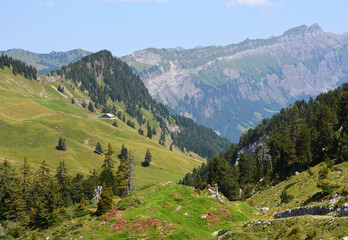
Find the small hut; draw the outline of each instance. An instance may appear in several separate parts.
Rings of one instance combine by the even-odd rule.
[[[113,114],[109,113],[106,113],[98,118],[103,119],[115,119],[116,118]]]

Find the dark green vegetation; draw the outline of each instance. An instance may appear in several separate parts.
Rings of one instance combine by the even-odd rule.
[[[82,92],[87,91],[89,96],[94,104],[89,103],[88,109],[94,113],[94,108],[117,115],[119,111],[116,107],[116,103],[122,102],[125,106],[127,113],[137,121],[139,125],[145,124],[149,119],[145,118],[142,109],[152,113],[154,119],[158,122],[162,135],[171,134],[173,143],[183,151],[192,151],[204,157],[210,157],[227,148],[230,143],[228,140],[220,137],[212,130],[197,124],[190,119],[179,116],[172,116],[164,105],[155,101],[148,92],[143,82],[134,74],[126,63],[112,56],[109,51],[104,50],[86,57],[55,72],[51,72],[50,75],[57,75],[73,82],[75,86],[80,88]],[[151,139],[155,129],[148,125],[148,132],[147,136]],[[169,130],[171,125],[175,125],[179,127],[179,131],[172,132]],[[135,127],[134,122],[127,120],[127,124],[133,128]],[[162,139],[163,145],[165,141]]]
[[[238,145],[234,144],[225,152],[221,153],[219,157],[214,157],[200,167],[187,174],[181,183],[203,189],[207,184],[218,183],[222,192],[231,200],[248,198],[257,190],[282,181],[298,172],[304,171],[313,166],[325,161],[330,168],[334,165],[348,160],[348,84],[343,84],[342,87],[324,94],[320,94],[314,101],[311,97],[308,102],[298,100],[294,105],[282,110],[270,119],[265,119],[253,129],[248,130],[241,138]],[[328,170],[324,169],[320,180],[318,184],[323,191],[321,197],[325,197],[333,192],[337,186],[332,185],[325,177]],[[253,143],[261,141],[252,156],[242,153]],[[289,202],[291,198],[284,189],[281,196],[283,202]],[[239,187],[243,189],[243,196],[238,196]]]
[[[63,66],[76,61],[87,55],[91,54],[91,52],[81,49],[77,49],[65,52],[52,52],[48,54],[40,54],[27,51],[20,49],[13,49],[5,51],[0,51],[0,54],[4,54],[13,58],[21,61],[36,68],[41,75],[49,73],[50,71],[59,69]]]
[[[24,76],[25,78],[30,79],[37,79],[37,71],[34,67],[30,66],[28,66],[24,63],[7,56],[8,55],[1,55],[0,60],[0,68],[4,70],[5,67],[10,68],[11,66],[12,70],[12,73],[15,75],[19,74]]]
[[[112,157],[113,151],[109,143],[105,156],[104,162],[100,169],[94,169],[85,177],[79,173],[74,176],[70,175],[64,161],[60,162],[54,174],[53,175],[44,160],[38,169],[33,171],[25,158],[20,170],[16,171],[7,160],[0,164],[0,221],[11,221],[16,223],[18,228],[17,233],[13,237],[17,234],[21,235],[29,229],[45,229],[63,220],[58,218],[60,213],[73,204],[79,204],[76,212],[84,211],[84,199],[92,199],[95,195],[95,189],[99,186],[103,186],[96,214],[101,215],[113,207],[113,195],[124,196],[128,195],[134,188],[134,155],[123,146],[120,156],[121,160],[116,172],[115,163]],[[10,225],[7,222],[5,226]]]

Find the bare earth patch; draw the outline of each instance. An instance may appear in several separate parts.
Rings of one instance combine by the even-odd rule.
[[[224,209],[220,209],[220,213],[225,216],[227,217],[231,217],[232,216],[230,212],[229,212]]]

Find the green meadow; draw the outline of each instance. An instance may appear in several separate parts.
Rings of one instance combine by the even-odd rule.
[[[90,170],[101,167],[104,157],[93,152],[98,141],[105,150],[109,142],[114,150],[114,159],[118,161],[117,157],[123,143],[133,154],[136,161],[135,173],[137,186],[142,186],[163,181],[177,181],[187,172],[200,165],[201,161],[189,157],[176,149],[172,152],[167,148],[158,144],[159,133],[152,140],[138,134],[139,125],[134,129],[117,119],[117,127],[112,126],[113,120],[99,120],[100,113],[91,113],[77,104],[71,104],[72,97],[81,103],[83,99],[88,99],[87,94],[81,92],[77,89],[71,87],[67,82],[57,81],[50,82],[42,76],[39,82],[26,79],[20,75],[14,76],[10,69],[0,70],[0,160],[8,159],[13,166],[20,167],[25,156],[34,169],[44,160],[53,170],[57,167],[60,161],[64,160],[71,174],[80,173],[87,174]],[[140,166],[148,148],[152,154],[151,166],[146,168]],[[59,151],[55,149],[60,137],[65,138],[67,145],[67,151]],[[61,93],[56,90],[58,83],[64,86],[67,90]],[[141,126],[145,130],[147,126]],[[128,120],[130,115],[126,115]],[[122,103],[119,108],[122,109]]]

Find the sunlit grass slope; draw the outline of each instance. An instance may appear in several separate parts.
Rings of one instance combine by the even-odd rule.
[[[169,180],[177,181],[186,173],[202,163],[177,151],[172,152],[157,143],[156,139],[151,140],[138,134],[137,130],[129,127],[120,120],[116,120],[118,124],[117,128],[111,125],[114,120],[99,120],[96,114],[91,114],[85,109],[71,103],[71,95],[59,93],[55,88],[59,83],[43,80],[39,83],[33,80],[28,80],[20,76],[14,76],[9,69],[0,70],[0,160],[6,159],[16,166],[21,166],[25,156],[34,169],[44,160],[52,168],[56,168],[60,161],[64,160],[71,174],[79,172],[86,174],[93,168],[100,168],[104,157],[93,152],[97,142],[101,143],[105,150],[109,141],[115,152],[114,157],[115,161],[123,143],[132,152],[136,160],[136,166],[135,170],[138,186]],[[140,166],[148,149],[150,149],[152,156],[151,166],[146,168]],[[67,151],[57,151],[55,147],[60,137],[65,138],[67,143]],[[83,93],[69,89],[73,96],[86,97]],[[69,85],[64,83],[68,90]]]

